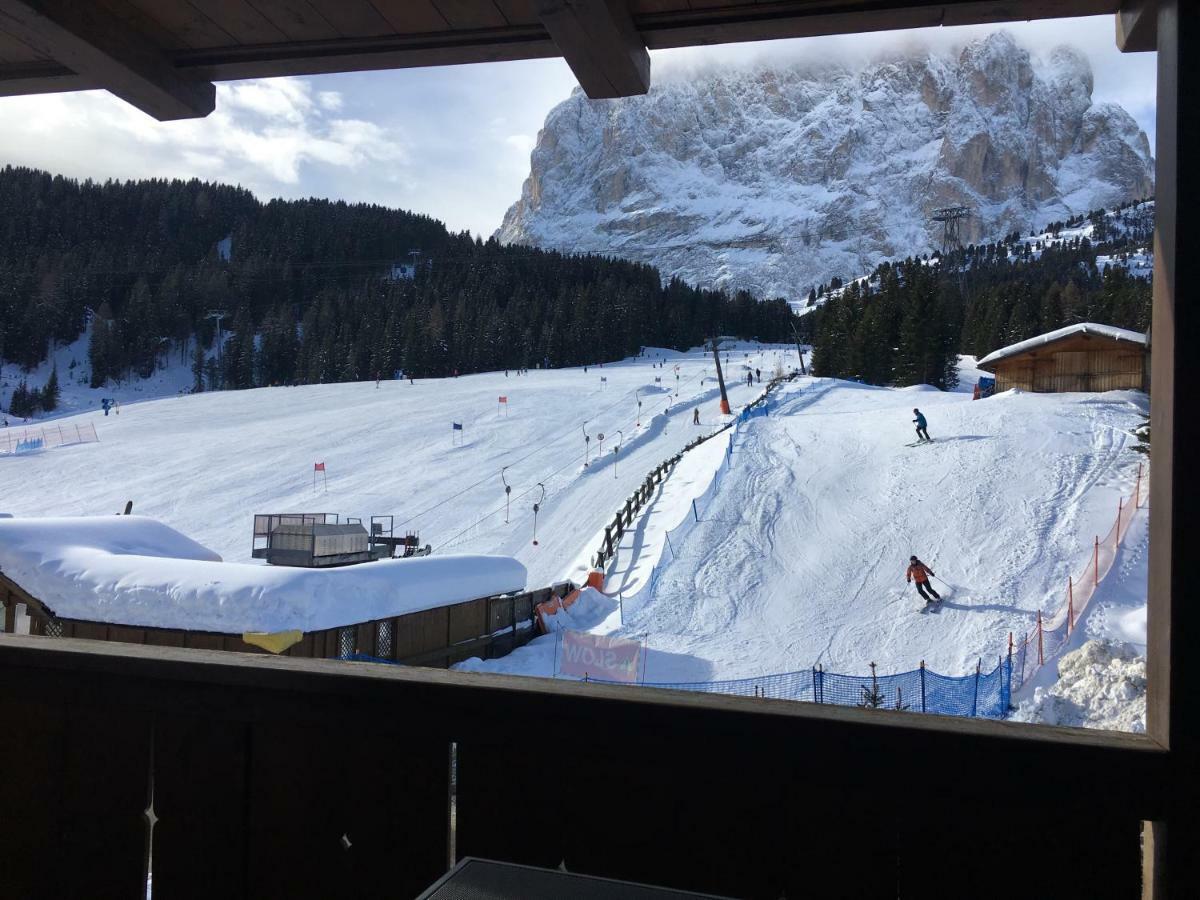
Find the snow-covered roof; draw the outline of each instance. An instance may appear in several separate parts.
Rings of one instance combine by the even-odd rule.
[[[1105,337],[1113,340],[1134,342],[1145,346],[1147,342],[1146,335],[1142,333],[1107,325],[1092,323],[1078,323],[1025,340],[997,350],[985,356],[976,363],[981,368],[990,363],[1046,345],[1076,334],[1084,334]]]
[[[231,633],[321,630],[430,609],[487,596],[525,589],[526,568],[515,559],[500,556],[453,555],[387,560],[333,569],[310,569],[223,562],[218,555],[157,520],[137,516],[0,519],[0,571],[60,617],[117,624]]]

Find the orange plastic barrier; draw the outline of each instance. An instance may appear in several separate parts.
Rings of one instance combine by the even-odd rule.
[[[569,609],[579,598],[582,589],[577,588],[562,598],[554,595],[548,600],[538,604],[535,608],[537,620],[542,633],[549,633],[548,618],[557,614],[561,610]],[[583,587],[602,591],[604,584],[605,576],[603,570],[595,568],[589,571],[587,578]]]

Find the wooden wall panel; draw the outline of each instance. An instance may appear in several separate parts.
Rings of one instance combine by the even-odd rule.
[[[488,601],[488,618],[487,633],[492,634],[506,628],[511,628],[513,622],[515,598],[509,597],[505,598],[494,598]]]
[[[339,32],[329,22],[308,0],[253,0],[255,8],[276,28],[284,34],[289,41],[300,41],[329,40],[340,36]]]
[[[282,30],[245,0],[189,0],[190,5],[194,7],[223,31],[228,34],[239,44],[250,44],[282,42],[287,39]]]
[[[1053,352],[1041,351],[1001,361],[992,367],[997,379],[997,392],[1017,388],[1028,391],[1047,392],[1098,392],[1112,390],[1145,390],[1145,355],[1139,350],[1120,344],[1098,350],[1096,340],[1083,343],[1064,344]]]
[[[397,659],[402,659],[445,647],[448,625],[448,610],[444,607],[398,617],[395,636],[397,651]]]
[[[767,745],[738,748],[714,733],[712,742],[686,745],[649,734],[622,749],[598,728],[589,739],[577,733],[555,744],[552,791],[528,791],[522,781],[497,775],[507,770],[520,771],[545,751],[531,742],[458,743],[457,853],[553,868],[563,862],[570,871],[737,897],[773,900],[780,897],[897,898],[1008,898],[1023,892],[1040,897],[1126,898],[1138,896],[1138,817],[1116,804],[1084,825],[1067,803],[1033,816],[1021,797],[1000,796],[985,779],[963,779],[923,768],[915,757],[882,755],[876,747],[836,742],[823,749],[833,766],[812,769],[803,757],[780,765],[777,749]],[[860,790],[878,795],[870,810],[846,799]],[[1006,765],[1002,756],[975,758],[973,765]]]
[[[500,28],[507,24],[499,9],[491,2],[478,2],[478,0],[433,0],[433,4],[452,29],[471,29]]]
[[[371,0],[377,10],[398,33],[418,33],[444,31],[450,27],[446,20],[430,0]]]
[[[108,627],[101,623],[79,621],[74,623],[74,637],[82,639],[99,640],[103,641],[108,639]]]
[[[370,37],[391,34],[394,30],[369,0],[308,0],[311,6],[344,37]]]
[[[158,22],[177,37],[181,43],[190,48],[199,48],[223,46],[238,43],[233,37],[216,23],[190,3],[164,3],[160,0],[125,0]]]
[[[156,824],[154,834],[154,885],[155,895],[183,900],[219,897],[240,900],[248,897],[245,888],[247,831],[245,799],[250,727],[243,723],[230,723],[215,729],[210,719],[187,716],[161,716],[156,720],[154,736]]]
[[[457,604],[447,607],[449,621],[448,626],[448,644],[452,645],[459,642],[482,636],[488,633],[487,609],[488,601],[485,597],[477,600]]]
[[[109,624],[107,628],[107,640],[126,643],[141,644],[145,643],[145,630],[140,628]]]
[[[221,650],[223,647],[223,642],[220,635],[213,634],[202,632],[187,632],[185,638],[185,645],[187,648],[211,650]]]
[[[185,634],[182,630],[162,629],[145,629],[145,643],[149,645],[179,647],[185,646]]]
[[[142,812],[146,804],[149,767],[149,719],[136,711],[69,706],[70,693],[52,690],[33,700],[19,691],[0,691],[0,757],[6,764],[0,783],[0,815],[5,824],[5,845],[0,873],[0,895],[15,898],[126,898],[143,896],[145,831]]]
[[[449,804],[448,744],[422,739],[420,733],[386,734],[373,727],[357,728],[350,735],[333,723],[323,729],[309,724],[301,726],[263,725],[253,727],[248,775],[248,896],[347,898],[416,896],[446,869]]]

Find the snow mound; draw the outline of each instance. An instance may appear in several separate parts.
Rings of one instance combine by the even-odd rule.
[[[1130,647],[1114,641],[1090,640],[1078,649],[1063,656],[1058,663],[1058,681],[1050,687],[1037,687],[1032,700],[1023,702],[1011,718],[1015,721],[1141,733],[1145,731],[1146,703],[1146,660]]]
[[[617,600],[593,588],[587,587],[581,590],[578,596],[569,608],[562,608],[553,615],[545,617],[546,627],[551,631],[588,631],[604,623],[618,608]]]

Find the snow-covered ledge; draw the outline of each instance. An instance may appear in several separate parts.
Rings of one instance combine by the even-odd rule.
[[[0,519],[0,571],[44,604],[56,617],[121,625],[239,634],[249,632],[316,631],[412,613],[484,597],[524,590],[526,567],[508,556],[453,555],[387,560],[333,569],[306,569],[223,562],[217,554],[155,519],[135,516]]]

